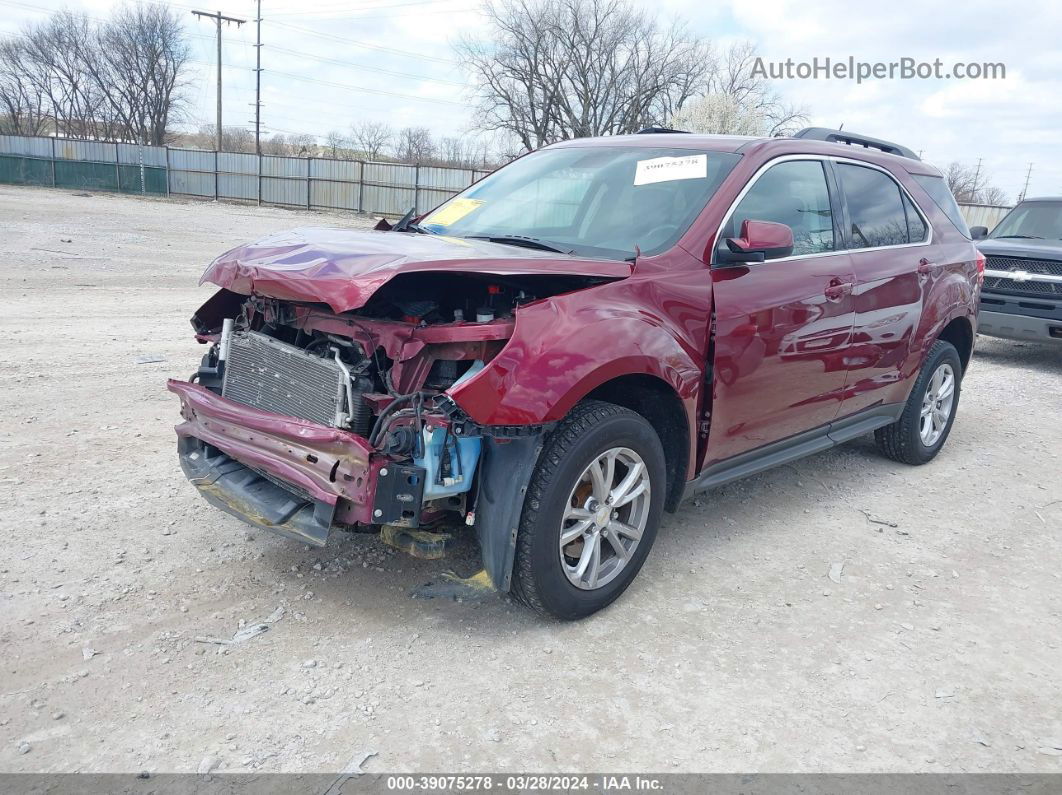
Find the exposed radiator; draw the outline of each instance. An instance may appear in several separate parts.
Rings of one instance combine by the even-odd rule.
[[[235,332],[231,336],[222,392],[225,398],[265,411],[304,419],[328,426],[335,426],[344,375],[335,361],[308,354],[301,349],[256,332]]]

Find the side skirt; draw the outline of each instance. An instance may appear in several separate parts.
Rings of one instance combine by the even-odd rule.
[[[905,403],[895,403],[876,406],[820,427],[718,462],[705,469],[693,480],[688,482],[683,495],[684,499],[706,490],[749,476],[830,448],[890,424],[898,420],[904,409]]]

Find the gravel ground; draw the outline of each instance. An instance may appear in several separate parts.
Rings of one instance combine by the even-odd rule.
[[[413,600],[408,593],[449,565],[466,574],[474,568],[475,548],[466,542],[453,562],[416,562],[362,534],[314,550],[249,528],[206,505],[181,475],[173,448],[177,403],[163,381],[193,372],[200,354],[186,320],[211,289],[195,285],[206,262],[232,245],[286,227],[310,224],[363,225],[345,216],[0,186],[1,336],[0,514],[6,542],[0,565],[0,771],[333,771],[371,752],[365,770],[381,771],[1062,771],[1062,487],[1062,351],[981,338],[949,444],[934,464],[913,469],[882,459],[867,438],[711,493],[666,517],[651,557],[628,594],[610,609],[579,624],[551,624],[499,597],[473,602]],[[266,633],[232,646],[195,642],[196,637],[226,638],[280,609],[284,612]]]

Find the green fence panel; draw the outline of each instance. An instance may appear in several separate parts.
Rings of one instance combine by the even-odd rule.
[[[120,188],[122,192],[133,193],[167,194],[167,180],[166,169],[154,167],[143,167],[143,189],[141,185],[141,169],[139,165],[119,165],[121,183]]]
[[[5,155],[0,155],[0,182],[19,185],[30,185],[51,186],[52,182],[51,163],[47,160]]]
[[[111,164],[92,162],[57,160],[55,163],[56,187],[107,190],[118,190],[118,178],[115,165]]]

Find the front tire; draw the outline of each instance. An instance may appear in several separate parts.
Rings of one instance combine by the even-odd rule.
[[[938,454],[948,437],[957,411],[961,387],[962,363],[956,348],[948,342],[939,339],[932,346],[914,385],[903,412],[897,422],[875,431],[875,438],[880,450],[891,459],[912,465],[921,465],[929,462]]]
[[[640,570],[652,546],[662,514],[666,489],[666,472],[663,446],[653,427],[639,414],[609,403],[589,399],[578,404],[552,434],[543,451],[529,486],[517,539],[512,592],[515,598],[538,612],[567,620],[582,618],[605,607],[621,595]]]

